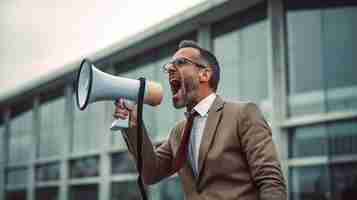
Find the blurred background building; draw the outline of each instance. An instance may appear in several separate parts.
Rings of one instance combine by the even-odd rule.
[[[221,96],[236,100],[251,100],[258,103],[273,129],[274,140],[278,147],[289,189],[289,198],[293,200],[333,199],[344,200],[356,198],[357,185],[357,55],[357,1],[337,0],[266,0],[214,0],[203,2],[150,28],[123,41],[88,56],[100,69],[109,73],[132,78],[144,77],[160,82],[165,90],[164,103],[158,108],[145,106],[144,119],[153,139],[158,142],[166,138],[169,130],[183,115],[182,110],[172,110],[169,86],[161,67],[175,51],[180,40],[190,39],[213,51],[217,56],[222,67],[222,77],[218,91]],[[84,112],[78,110],[73,97],[75,73],[81,57],[75,62],[64,66],[62,71],[58,71],[21,88],[0,93],[1,122],[0,127],[0,199],[15,200],[75,200],[80,199],[97,200],[140,199],[136,179],[136,170],[120,133],[108,130],[112,120],[113,102],[91,104]],[[179,178],[174,176],[148,188],[151,199],[183,199]]]

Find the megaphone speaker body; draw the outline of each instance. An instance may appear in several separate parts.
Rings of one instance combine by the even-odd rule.
[[[84,59],[81,63],[79,71],[77,75],[76,88],[76,95],[77,105],[80,110],[84,110],[88,104],[99,101],[110,100],[116,100],[122,98],[132,101],[137,101],[139,88],[140,88],[140,82],[139,80],[110,75],[101,71],[94,66],[90,60]],[[161,102],[163,97],[163,93],[161,85],[155,82],[151,81],[146,81],[146,84],[144,98],[144,103],[153,106],[159,105]]]

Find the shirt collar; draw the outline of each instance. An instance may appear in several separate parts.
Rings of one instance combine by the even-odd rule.
[[[202,117],[206,116],[208,112],[216,97],[216,95],[217,94],[213,93],[211,94],[200,101],[193,109]]]

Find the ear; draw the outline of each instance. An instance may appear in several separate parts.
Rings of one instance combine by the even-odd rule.
[[[209,82],[210,79],[212,75],[212,71],[210,70],[208,69],[210,68],[205,68],[207,69],[201,69],[199,73],[199,78],[200,82]]]

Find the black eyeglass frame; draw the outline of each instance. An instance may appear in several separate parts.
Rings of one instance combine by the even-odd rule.
[[[189,59],[185,58],[178,58],[176,59],[171,61],[167,63],[162,66],[163,70],[163,72],[168,73],[169,71],[170,65],[176,66],[179,67],[177,66],[182,66],[188,64],[196,65],[198,67],[203,68],[207,68],[209,67],[200,64]],[[183,63],[178,63],[178,62],[182,62]]]

